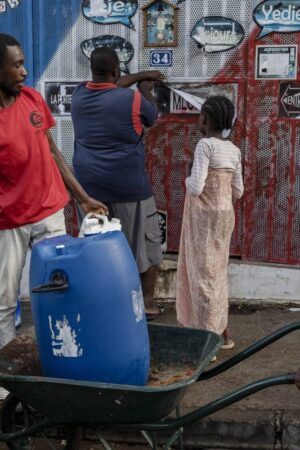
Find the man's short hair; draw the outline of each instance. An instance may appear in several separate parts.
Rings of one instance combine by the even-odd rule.
[[[14,37],[4,33],[0,33],[0,68],[3,67],[4,62],[7,54],[7,47],[10,46],[16,46],[21,47],[19,43]]]
[[[94,49],[91,55],[91,67],[92,73],[98,75],[102,76],[106,76],[112,74],[117,67],[119,67],[119,59],[117,54],[112,48],[108,47],[99,47]]]

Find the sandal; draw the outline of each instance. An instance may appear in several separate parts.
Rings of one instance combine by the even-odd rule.
[[[145,312],[147,322],[153,320],[157,318],[164,312],[164,308],[159,304],[155,303],[155,305],[158,309],[158,311],[156,312]]]
[[[235,343],[234,340],[230,339],[228,341],[224,343],[221,347],[221,349],[225,350],[232,349],[235,347]]]

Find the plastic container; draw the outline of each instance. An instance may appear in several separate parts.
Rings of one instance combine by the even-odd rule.
[[[66,235],[40,241],[33,246],[31,259],[30,276],[31,307],[43,372],[44,376],[134,385],[143,385],[147,383],[150,361],[149,341],[139,274],[131,251],[123,232],[114,231],[83,238],[75,238]]]
[[[86,215],[82,223],[79,234],[79,237],[94,235],[100,233],[102,234],[113,231],[121,231],[121,224],[119,219],[113,218],[109,221],[106,216],[91,213]]]
[[[15,326],[16,328],[20,326],[22,323],[21,307],[20,294],[21,293],[18,293],[17,304],[16,310],[15,313]]]

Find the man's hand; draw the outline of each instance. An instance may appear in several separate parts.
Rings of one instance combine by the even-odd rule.
[[[155,82],[162,81],[166,78],[165,77],[160,71],[156,70],[149,70],[151,71],[146,71],[142,72],[143,76],[144,76],[144,80],[147,80]]]
[[[159,71],[155,70],[152,70],[148,71],[143,71],[138,73],[125,75],[122,76],[116,84],[120,87],[129,87],[136,83],[139,83],[145,80],[147,80],[155,82],[159,82],[163,81],[166,77]]]
[[[140,91],[141,93],[145,91],[143,90],[151,91],[154,87],[154,82],[149,80],[144,80],[140,82],[139,82],[137,86],[139,91]]]
[[[97,214],[106,215],[108,214],[108,208],[101,202],[96,200],[89,196],[86,200],[81,202],[80,205],[85,214],[89,213],[93,213]]]

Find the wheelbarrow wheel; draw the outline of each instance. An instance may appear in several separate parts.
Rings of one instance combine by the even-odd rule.
[[[25,429],[37,422],[37,418],[35,416],[35,412],[27,405],[20,401],[18,397],[10,393],[4,400],[1,405],[0,416],[1,427],[2,433],[14,433],[23,429]],[[31,449],[34,444],[35,437],[23,437],[21,438],[10,442],[6,442],[7,448],[14,450],[27,449]]]

